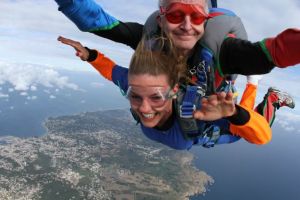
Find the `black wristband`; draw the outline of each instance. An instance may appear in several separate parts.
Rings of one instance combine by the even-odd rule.
[[[234,124],[235,125],[243,125],[247,123],[250,119],[250,115],[248,111],[241,107],[237,105],[235,105],[237,113],[231,116],[226,118],[227,119],[231,122],[230,123]]]
[[[87,49],[89,53],[89,56],[87,60],[85,61],[91,62],[95,61],[97,57],[98,53],[96,50],[92,50],[87,47],[84,48]]]

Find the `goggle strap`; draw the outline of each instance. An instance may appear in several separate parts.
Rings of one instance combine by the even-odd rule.
[[[121,85],[118,79],[117,84],[118,86],[122,95],[122,96],[126,96],[126,95],[125,91],[121,88]]]

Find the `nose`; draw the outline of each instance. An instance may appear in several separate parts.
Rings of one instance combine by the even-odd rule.
[[[152,111],[152,107],[151,106],[147,100],[148,99],[143,99],[142,104],[138,107],[140,108],[138,108],[140,112],[146,112],[144,113],[151,111]]]
[[[187,30],[187,31],[192,29],[192,25],[190,16],[188,15],[186,15],[183,22],[182,21],[181,27],[182,29]]]

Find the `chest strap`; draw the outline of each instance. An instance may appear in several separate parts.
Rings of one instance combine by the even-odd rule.
[[[196,86],[189,86],[189,85],[186,87],[185,94],[181,103],[179,111],[180,112],[179,115],[181,118],[193,118],[193,114],[196,109],[196,105],[195,102],[198,98],[200,101],[199,96],[200,98],[198,91],[197,93],[198,87]]]

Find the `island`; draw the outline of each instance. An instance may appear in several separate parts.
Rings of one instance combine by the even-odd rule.
[[[145,137],[131,116],[129,111],[121,109],[87,112],[69,116],[50,117],[44,123],[48,133],[40,137],[20,138],[9,136],[0,138],[0,200],[16,199],[51,200],[98,200],[102,199],[125,200],[160,200],[165,199],[180,200],[187,199],[191,196],[206,193],[206,188],[214,182],[212,177],[196,168],[193,163],[193,154],[188,151],[180,151],[174,150],[152,141]]]

